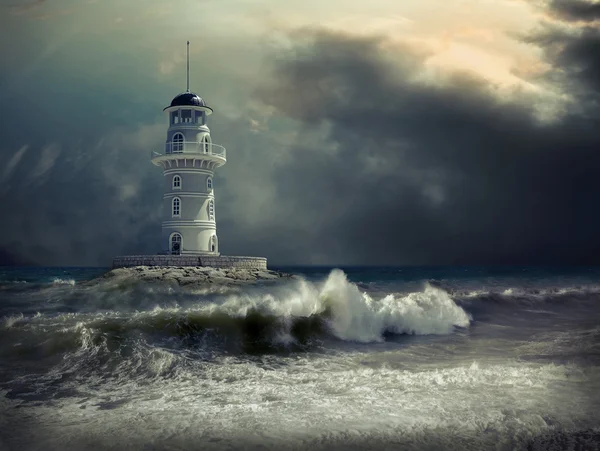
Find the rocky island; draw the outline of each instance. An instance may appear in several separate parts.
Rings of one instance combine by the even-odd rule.
[[[222,268],[191,266],[137,266],[112,269],[101,277],[90,282],[110,281],[119,285],[128,285],[140,282],[151,283],[166,283],[189,287],[198,287],[210,285],[222,285],[226,286],[251,284],[256,283],[274,281],[293,278],[292,274],[266,269],[244,268]]]

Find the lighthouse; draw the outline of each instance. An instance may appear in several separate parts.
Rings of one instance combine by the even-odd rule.
[[[212,142],[207,120],[213,111],[201,97],[189,90],[189,41],[188,53],[187,90],[176,96],[164,110],[168,119],[168,124],[164,152],[154,152],[151,160],[153,164],[162,168],[164,183],[161,253],[173,255],[219,255],[216,222],[215,186],[213,179],[215,169],[226,163],[226,149]]]
[[[187,86],[186,91],[176,96],[164,110],[168,122],[164,147],[158,151],[151,151],[151,162],[162,169],[163,194],[162,198],[163,210],[161,229],[161,246],[156,255],[121,255],[113,258],[113,268],[140,266],[205,266],[223,268],[239,268],[256,270],[267,269],[267,259],[263,257],[247,256],[225,256],[220,254],[216,223],[216,212],[215,185],[213,179],[215,170],[226,163],[226,151],[224,147],[213,143],[207,121],[213,111],[202,97],[189,90],[189,40],[187,46]]]

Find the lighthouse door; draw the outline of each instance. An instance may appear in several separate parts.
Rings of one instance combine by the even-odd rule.
[[[170,244],[171,254],[175,255],[179,255],[181,254],[182,244],[182,238],[180,234],[176,233],[172,235]]]

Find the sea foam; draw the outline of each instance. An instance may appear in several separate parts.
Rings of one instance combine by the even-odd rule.
[[[251,312],[259,312],[260,314],[291,318],[318,315],[324,318],[332,334],[339,339],[362,342],[382,341],[384,333],[389,332],[399,334],[450,334],[455,326],[468,327],[471,318],[461,307],[457,306],[447,292],[441,289],[426,285],[422,291],[400,296],[389,294],[381,299],[376,300],[347,279],[346,275],[340,270],[333,270],[322,284],[314,284],[304,280],[297,281],[282,292],[277,292],[231,295],[223,304],[211,304],[200,308],[205,312],[212,314],[224,313],[231,316],[246,316]]]
[[[67,279],[55,278],[53,281],[53,285],[57,286],[60,285],[67,285],[74,286],[76,283],[74,279]]]

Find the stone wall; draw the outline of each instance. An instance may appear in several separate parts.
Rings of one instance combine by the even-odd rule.
[[[113,268],[139,266],[205,266],[219,268],[267,269],[267,259],[262,257],[228,256],[200,256],[178,255],[133,255],[131,256],[121,256],[113,258]]]

